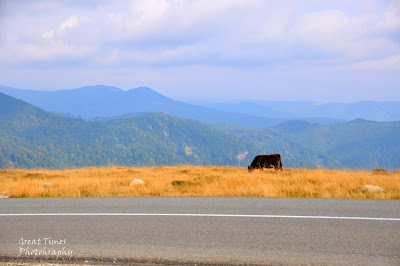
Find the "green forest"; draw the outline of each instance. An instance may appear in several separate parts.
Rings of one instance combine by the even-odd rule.
[[[48,168],[55,169],[92,166],[108,166],[113,165],[134,166],[179,165],[185,164],[200,165],[244,165],[249,162],[242,160],[238,160],[237,156],[247,151],[252,156],[262,152],[254,145],[243,142],[237,137],[211,128],[200,122],[192,120],[187,120],[159,113],[138,115],[133,117],[103,121],[93,121],[64,117],[47,112],[21,101],[0,93],[0,168]]]
[[[400,122],[379,122],[357,119],[350,122],[326,125],[314,124],[302,121],[287,121],[271,128],[250,128],[242,127],[230,124],[214,123],[210,123],[210,126],[239,137],[243,140],[255,144],[260,148],[268,153],[281,153],[283,162],[290,167],[323,168],[336,168],[369,169],[382,168],[395,170],[400,168]]]
[[[128,117],[96,121],[92,121],[63,116],[48,112],[22,101],[0,93],[0,168],[41,168],[58,169],[95,166],[148,166],[171,165],[230,165],[243,167],[251,163],[253,157],[259,154],[281,153],[284,167],[309,168],[344,168],[367,169],[382,168],[395,170],[400,168],[400,122],[373,122],[360,119],[344,123],[325,125],[316,124],[300,121],[287,121],[270,128],[256,128],[216,122],[208,123],[180,118],[159,113],[139,114]]]

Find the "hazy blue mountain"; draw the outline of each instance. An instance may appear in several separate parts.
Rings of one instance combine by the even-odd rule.
[[[0,93],[0,168],[61,168],[114,165],[135,166],[176,165],[186,164],[197,165],[246,165],[250,159],[262,151],[258,147],[240,140],[239,138],[211,128],[198,121],[184,119],[156,113],[141,115],[123,119],[116,119],[105,121],[88,121],[80,119],[64,117],[44,111],[39,108],[4,94]],[[237,155],[248,152],[246,160],[239,161]]]
[[[68,114],[86,119],[94,119],[100,117],[104,117],[108,118],[122,115],[152,112],[159,112],[184,118],[194,119],[204,121],[224,121],[243,125],[265,127],[272,126],[284,121],[281,119],[277,119],[260,116],[256,116],[245,114],[220,111],[205,107],[188,104],[171,99],[160,94],[149,88],[142,87],[126,91],[113,87],[99,85],[97,86],[89,86],[77,89],[69,90],[51,91],[38,91],[20,90],[7,87],[0,87],[0,91],[13,97],[26,101],[47,111],[59,113]]]
[[[48,112],[22,101],[0,93],[0,168],[60,168],[111,165],[169,165],[184,164],[207,165],[239,165],[244,166],[250,163],[253,157],[258,154],[281,153],[284,167],[307,167],[372,169],[377,168],[400,169],[400,122],[375,122],[362,119],[353,120],[349,122],[324,125],[295,120],[283,122],[271,128],[256,128],[229,123],[213,122],[206,123],[174,117],[160,113],[144,114],[123,118],[94,121],[62,116]],[[149,89],[140,89],[129,92],[148,95]],[[244,160],[238,161],[238,155],[248,152]],[[89,88],[78,92],[91,94]],[[163,95],[158,98],[163,102]]]
[[[237,102],[215,103],[204,103],[204,106],[206,106],[217,110],[229,112],[233,112],[251,115],[261,116],[268,117],[276,117],[288,119],[293,118],[293,114],[282,111],[277,111],[273,109],[254,102],[248,101],[244,101],[242,102]]]
[[[149,112],[163,112],[167,114],[204,121],[214,121],[227,122],[256,127],[268,127],[276,125],[286,120],[303,120],[311,123],[328,124],[340,123],[358,118],[376,121],[400,121],[400,102],[381,102],[367,101],[352,103],[321,103],[301,101],[296,102],[290,101],[274,101],[256,100],[236,101],[217,103],[209,103],[195,100],[196,104],[189,104],[169,98],[149,88],[143,87],[125,91],[115,87],[99,85],[96,86],[88,86],[77,89],[53,91],[43,91],[21,90],[8,87],[0,86],[0,92],[4,93],[37,106],[47,111],[68,114],[86,119],[120,116]]]
[[[229,112],[233,110],[240,113],[251,115],[257,114],[258,116],[288,119],[292,120],[294,119],[306,121],[313,123],[329,124],[348,121],[359,118],[376,121],[400,121],[400,102],[382,102],[366,101],[351,103],[321,103],[300,101],[296,102],[288,101],[268,101],[256,100],[252,101],[248,100],[245,102],[232,102],[212,103],[198,102],[199,105],[203,105],[217,110]]]

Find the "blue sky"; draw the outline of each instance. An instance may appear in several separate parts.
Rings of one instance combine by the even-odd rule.
[[[12,1],[0,0],[0,85],[32,90],[59,90],[99,84],[116,86],[126,90],[141,86],[147,86],[167,96],[178,99],[200,98],[225,99],[308,100],[326,102],[353,102],[363,100],[400,101],[400,1],[371,0],[331,1],[310,0],[296,1],[241,0],[197,1],[169,0],[107,1],[22,1]]]

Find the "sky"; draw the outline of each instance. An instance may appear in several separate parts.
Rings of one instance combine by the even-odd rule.
[[[324,0],[284,0],[280,1],[258,0],[135,0],[131,1],[59,0],[16,1],[0,0],[0,85],[29,90],[49,90],[72,89],[90,85],[108,85],[127,90],[142,86],[149,87],[169,97],[177,99],[248,99],[332,102],[354,102],[364,100],[387,101],[400,101],[400,0],[354,0],[350,1]]]

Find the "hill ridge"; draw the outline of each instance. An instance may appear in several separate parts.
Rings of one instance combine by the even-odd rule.
[[[0,93],[0,103],[9,102],[7,106],[3,105],[0,114],[0,168],[47,168],[58,169],[76,167],[117,165],[132,166],[179,165],[185,164],[202,165],[231,165],[246,164],[237,160],[237,155],[247,151],[250,154],[261,151],[255,146],[244,142],[232,135],[210,128],[198,121],[169,116],[163,113],[138,115],[133,117],[103,121],[87,121],[80,119],[64,117],[49,113],[22,101]],[[21,112],[13,112],[16,108]],[[189,148],[191,153],[186,153]]]
[[[101,87],[89,86],[78,89],[55,91],[50,92],[46,91],[31,91],[6,88],[0,86],[0,91],[3,91],[9,95],[23,100],[39,107],[47,111],[67,114],[86,119],[95,119],[101,117],[108,117],[121,116],[129,113],[160,112],[179,117],[204,121],[224,121],[251,126],[270,126],[283,121],[279,119],[253,116],[245,114],[225,112],[201,106],[193,105],[175,100],[165,96],[147,87],[140,87],[125,91],[118,91],[102,90],[105,86],[99,86]],[[100,87],[100,90],[95,89]],[[96,90],[96,93],[92,92]]]

